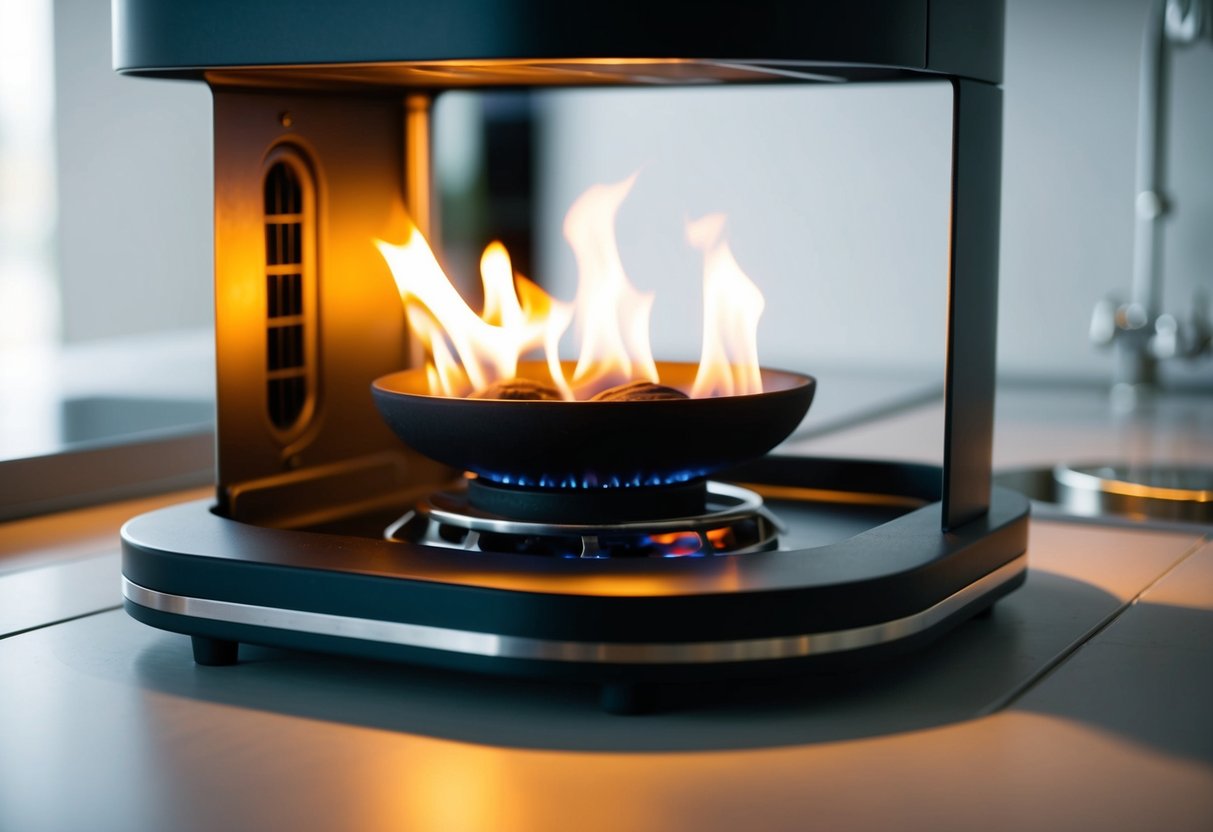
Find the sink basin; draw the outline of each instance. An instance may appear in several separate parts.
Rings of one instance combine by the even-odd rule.
[[[1133,521],[1157,521],[1204,525],[1213,524],[1213,469],[1198,466],[1157,464],[1156,465],[1097,464],[1061,464],[1050,467],[1033,467],[1007,470],[996,473],[995,482],[1023,493],[1050,513],[1099,519],[1118,518]]]

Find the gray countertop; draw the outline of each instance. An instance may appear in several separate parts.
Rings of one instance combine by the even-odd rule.
[[[592,690],[483,679],[398,666],[268,650],[250,650],[237,668],[194,666],[187,638],[141,626],[121,612],[113,538],[121,518],[156,503],[148,501],[0,524],[0,830],[387,829],[966,829],[1209,829],[1213,822],[1213,542],[1201,530],[1135,530],[1033,520],[1028,584],[999,603],[992,618],[971,621],[923,654],[863,673],[723,690],[687,689],[684,709],[629,719],[602,714]],[[1127,450],[1105,425],[1080,431],[1081,406],[1068,417],[1064,396],[1003,396],[998,455],[1004,464],[1032,464],[1063,445],[1102,454]],[[853,429],[797,440],[794,451],[932,459],[936,407],[925,405]],[[1166,435],[1190,457],[1211,463],[1208,399]]]

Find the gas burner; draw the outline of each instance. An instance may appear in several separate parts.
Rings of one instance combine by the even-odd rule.
[[[661,558],[722,556],[774,550],[782,524],[763,506],[761,497],[747,489],[716,482],[705,483],[704,511],[690,516],[608,523],[556,523],[514,519],[492,514],[475,507],[468,487],[433,493],[385,529],[385,539],[450,549],[501,554],[523,554],[563,558]],[[474,479],[468,486],[476,488]]]

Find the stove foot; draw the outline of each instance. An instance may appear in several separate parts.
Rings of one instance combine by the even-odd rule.
[[[196,664],[207,666],[224,666],[237,664],[239,642],[192,635],[191,637],[194,660]]]
[[[638,715],[651,711],[653,706],[653,692],[646,686],[633,683],[608,683],[603,686],[600,695],[600,706],[604,712],[616,715]]]

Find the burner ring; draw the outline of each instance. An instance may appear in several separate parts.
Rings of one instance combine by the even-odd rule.
[[[562,534],[596,534],[624,531],[669,532],[688,528],[690,524],[708,525],[725,523],[747,517],[762,509],[762,498],[755,493],[737,486],[711,481],[706,484],[708,505],[724,503],[721,507],[691,516],[647,521],[631,521],[619,523],[560,523],[513,520],[478,512],[473,508],[461,510],[455,505],[420,505],[418,511],[442,522],[463,524],[470,530],[517,534],[545,535]],[[432,496],[431,500],[453,495],[448,492],[440,492]]]
[[[499,484],[478,477],[467,480],[467,500],[471,509],[489,516],[504,517],[517,521],[545,523],[591,525],[602,524],[615,525],[621,522],[658,521],[665,519],[700,515],[705,512],[707,503],[706,480],[698,479],[689,482],[655,487],[588,489],[527,488]]]
[[[742,487],[716,482],[706,482],[707,511],[689,516],[656,520],[613,523],[561,523],[514,520],[482,512],[470,504],[466,492],[444,491],[433,494],[386,528],[384,538],[464,551],[501,552],[587,558],[622,556],[670,557],[739,554],[775,549],[782,526],[764,506],[760,496]]]

